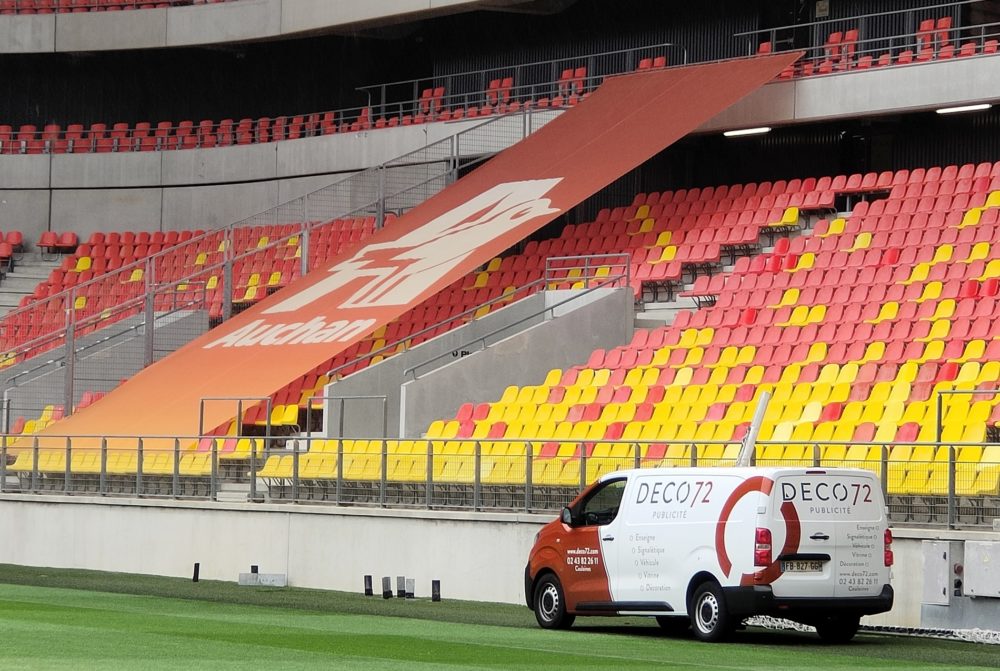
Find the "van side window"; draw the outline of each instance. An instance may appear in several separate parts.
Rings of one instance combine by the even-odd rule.
[[[616,518],[626,485],[626,479],[608,481],[601,488],[594,490],[581,507],[580,514],[584,525],[592,526],[609,524]]]

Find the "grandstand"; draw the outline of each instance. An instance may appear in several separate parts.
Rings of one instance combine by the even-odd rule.
[[[166,2],[5,0],[0,6],[0,49],[14,65],[0,114],[0,311],[0,376],[4,383],[0,469],[0,519],[10,505],[103,499],[128,510],[161,504],[188,510],[293,511],[307,505],[325,515],[380,509],[379,515],[482,515],[487,522],[543,519],[603,473],[632,466],[733,465],[763,392],[771,396],[753,455],[757,464],[859,467],[879,472],[896,530],[912,541],[911,566],[936,530],[972,534],[994,529],[1000,512],[1000,151],[998,134],[1000,7],[989,0],[944,3],[861,0],[827,7],[715,1],[687,9],[640,1],[630,12],[599,1],[402,3],[398,12],[338,10],[316,2]],[[919,602],[895,622],[920,619]]]

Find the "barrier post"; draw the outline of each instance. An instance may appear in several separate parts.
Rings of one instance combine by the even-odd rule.
[[[256,438],[250,437],[250,469],[249,473],[250,485],[250,490],[249,494],[251,502],[256,502],[257,498],[257,443]],[[266,447],[267,443],[260,443]]]
[[[884,444],[881,447],[881,484],[884,496],[887,501],[889,497],[888,486],[888,446]]]
[[[67,435],[65,446],[65,459],[64,478],[63,493],[67,493],[70,491],[71,475],[72,448],[71,447],[71,438]]]
[[[299,446],[297,440],[294,443],[292,458],[292,497],[293,501],[297,501],[299,497],[299,465],[300,461],[299,450]],[[255,474],[253,476],[255,480]]]
[[[308,194],[303,197],[303,222],[300,233],[300,276],[304,277],[309,271],[309,256],[311,229],[310,218],[310,198]]]
[[[66,310],[65,342],[64,347],[65,352],[64,361],[64,414],[68,415],[72,413],[74,390],[75,364],[75,303],[78,290],[74,287],[71,291],[68,301],[68,306]]]
[[[8,436],[5,431],[0,437],[0,493],[4,493],[6,489],[7,469],[8,446],[7,444]]]
[[[31,479],[31,490],[34,494],[38,487],[39,472],[38,474],[39,462],[39,450],[38,439],[37,436],[33,439],[33,445],[32,447],[33,453]]]
[[[154,331],[155,313],[154,309],[155,285],[155,262],[151,259],[147,259],[145,265],[146,288],[144,304],[144,320],[145,324],[144,343],[144,366],[150,366],[153,362],[154,350]]]
[[[525,469],[525,511],[530,513],[532,505],[532,488],[533,450],[532,443],[529,441],[525,443],[526,460]]]
[[[336,501],[339,506],[342,502],[343,484],[343,464],[344,456],[343,439],[341,435],[338,439],[337,456],[337,468],[336,491]]]
[[[388,443],[383,432],[383,437],[381,441],[379,496],[379,506],[383,508],[386,507],[387,497],[386,498],[388,459]]]
[[[137,451],[136,474],[136,496],[141,498],[143,494],[143,475],[144,453],[144,446],[142,437],[141,436],[137,438]]]
[[[957,451],[955,445],[948,445],[948,487],[947,510],[947,524],[949,529],[955,529],[957,520],[956,474]]]
[[[434,441],[429,440],[427,443],[426,480],[425,503],[427,509],[432,509],[434,480],[433,478],[434,462],[434,454],[433,447]]]
[[[229,319],[232,315],[233,270],[233,260],[234,238],[232,227],[225,228],[225,259],[223,265],[223,319]]]
[[[481,478],[482,456],[482,446],[480,441],[476,440],[475,444],[474,461],[473,505],[473,510],[479,510],[481,506],[482,486]]]
[[[174,449],[172,475],[172,498],[179,498],[180,456],[179,438],[175,437],[174,440]]]
[[[99,492],[102,496],[106,494],[107,482],[107,438],[102,436],[101,443],[101,460],[99,480]]]
[[[210,488],[210,498],[213,502],[217,500],[218,484],[218,444],[213,436],[211,439],[211,465]]]

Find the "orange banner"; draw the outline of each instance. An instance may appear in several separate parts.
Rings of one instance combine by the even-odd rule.
[[[196,435],[199,427],[199,400],[208,397],[266,397],[476,268],[678,140],[727,107],[770,80],[799,56],[792,53],[637,73],[608,79],[586,100],[381,230],[353,255],[336,258],[326,270],[316,270],[139,373],[97,403],[47,429],[42,435],[106,436],[145,435]],[[233,418],[234,404],[207,403],[203,426],[213,428]]]

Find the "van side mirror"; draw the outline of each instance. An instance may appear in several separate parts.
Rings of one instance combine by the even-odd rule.
[[[574,526],[574,521],[571,509],[568,507],[564,507],[561,512],[561,520],[565,525],[570,526]]]

